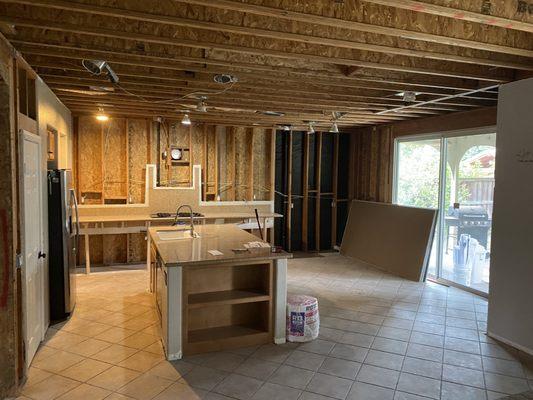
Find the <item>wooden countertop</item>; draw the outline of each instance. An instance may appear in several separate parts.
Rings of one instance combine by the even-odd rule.
[[[222,224],[218,225],[203,225],[195,226],[195,230],[201,237],[192,239],[160,240],[157,231],[172,231],[178,229],[174,227],[153,227],[148,230],[152,241],[155,245],[164,264],[169,267],[174,266],[211,265],[226,262],[248,260],[268,260],[288,258],[292,258],[292,254],[286,252],[272,253],[270,248],[256,248],[240,253],[235,253],[232,249],[244,248],[245,243],[257,241],[261,241],[261,239],[231,224]],[[209,250],[218,250],[224,254],[218,256],[210,255]],[[185,227],[177,228],[182,231]]]
[[[125,222],[170,221],[174,220],[174,217],[159,218],[144,214],[138,215],[118,215],[96,216],[80,216],[79,221],[81,223],[114,222]],[[255,213],[239,212],[228,212],[226,213],[206,213],[199,217],[194,217],[195,220],[222,219],[255,218]],[[283,215],[275,213],[263,213],[259,212],[259,218],[281,218]],[[191,217],[180,217],[179,220],[189,220]]]

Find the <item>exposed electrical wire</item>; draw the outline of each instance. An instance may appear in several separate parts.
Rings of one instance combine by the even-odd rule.
[[[188,97],[202,95],[206,95],[214,96],[222,94],[226,92],[231,89],[237,82],[231,82],[229,86],[219,91],[197,91],[183,95],[183,96],[170,99],[156,101],[148,99],[142,96],[132,92],[125,88],[119,83],[115,83],[114,85],[127,94],[136,97],[144,102],[148,102],[154,104],[172,103],[175,102],[187,99]]]

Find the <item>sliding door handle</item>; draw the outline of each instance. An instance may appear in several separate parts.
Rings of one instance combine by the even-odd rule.
[[[38,259],[43,258],[43,259],[46,258],[46,253],[44,253],[40,251],[39,251],[38,255]]]

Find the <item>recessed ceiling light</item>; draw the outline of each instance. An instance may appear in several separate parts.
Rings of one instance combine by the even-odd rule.
[[[218,74],[214,76],[214,81],[217,83],[222,84],[226,84],[235,83],[239,80],[238,79],[236,76],[229,74]]]

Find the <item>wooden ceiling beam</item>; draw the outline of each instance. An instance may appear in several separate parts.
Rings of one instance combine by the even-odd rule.
[[[364,102],[364,104],[379,106],[388,106],[401,104],[405,103],[400,96],[371,96],[367,97],[357,96],[348,96],[339,94],[291,89],[276,89],[268,90],[260,86],[243,92],[254,97],[263,96],[267,98],[277,98],[276,94],[286,94],[286,96],[295,96],[300,98],[311,97],[314,99],[346,101],[353,105],[353,101]],[[59,90],[80,90],[91,91],[90,86],[97,86],[102,81],[83,81],[83,78],[77,78],[73,82],[72,77],[68,76],[48,74],[43,74],[49,86]],[[161,85],[156,87],[152,84],[133,81],[123,81],[123,85],[131,92],[147,97],[178,96],[179,92],[175,90],[168,90],[168,85]],[[472,108],[495,105],[493,101],[478,101],[474,103],[471,99],[467,99],[465,103],[460,97],[456,102],[440,102],[440,106],[447,106],[468,108]],[[430,99],[428,96],[417,96],[420,102]],[[93,96],[105,98],[105,93],[100,95],[93,92]],[[234,88],[232,93],[241,93],[238,88]],[[115,91],[114,94],[125,95],[119,91]],[[172,87],[178,89],[183,89],[178,85]],[[353,100],[343,97],[353,97]]]
[[[364,96],[347,93],[331,92],[325,88],[322,90],[309,90],[299,87],[294,87],[289,90],[289,85],[282,88],[273,87],[269,81],[264,83],[255,81],[247,84],[243,80],[227,95],[238,94],[252,94],[249,92],[258,92],[254,95],[267,95],[270,93],[274,98],[276,94],[285,94],[289,95],[300,94],[318,96],[318,99],[323,100],[325,95],[342,96],[350,97],[350,99],[345,99],[339,100],[339,105],[345,104],[376,105],[383,105],[386,103],[380,103],[376,100],[386,100],[397,103],[402,102],[400,98],[388,95],[372,96],[370,95]],[[119,69],[115,71],[121,76],[148,79],[148,80],[159,79],[170,80],[174,82],[172,87],[191,90],[217,90],[219,86],[208,81],[201,81],[195,77],[190,79],[186,77],[178,79],[170,78],[166,75],[162,75],[146,72],[139,71],[122,73]],[[45,67],[43,68],[74,71],[83,73],[87,73],[83,68],[49,62],[45,62],[28,58],[31,65],[36,68]],[[487,106],[487,100],[480,104],[480,101],[468,99],[464,102],[441,104],[443,106],[462,107]],[[212,85],[210,89],[197,84],[208,85]],[[185,82],[183,85],[177,82]],[[452,107],[449,111],[454,111]],[[103,83],[106,81],[98,80]]]
[[[118,62],[129,65],[157,67],[166,67],[170,69],[186,69],[197,72],[213,73],[237,73],[241,76],[256,78],[257,74],[250,72],[256,70],[261,72],[261,77],[275,79],[281,82],[291,82],[321,84],[332,86],[387,90],[395,92],[409,90],[428,94],[443,95],[452,94],[451,91],[468,91],[478,88],[479,84],[475,82],[457,79],[444,81],[439,77],[425,77],[417,76],[413,79],[407,78],[400,79],[383,76],[376,76],[352,75],[348,77],[338,74],[331,74],[327,71],[315,70],[310,69],[306,71],[300,68],[276,67],[259,64],[249,64],[227,62],[215,59],[210,59],[176,56],[177,60],[159,56],[120,52],[116,49],[87,49],[71,46],[27,41],[14,38],[10,38],[11,42],[17,45],[23,53],[45,55],[80,59],[89,58],[102,58],[110,62]],[[193,66],[187,62],[200,64],[201,68]],[[221,66],[225,66],[224,70],[216,69]],[[208,66],[214,65],[215,69]]]
[[[200,124],[214,124],[222,126],[268,127],[276,129],[281,129],[278,124],[272,122],[264,121],[253,123],[249,119],[233,119],[229,120],[224,117],[220,118],[204,119],[200,119],[197,121],[193,121],[193,125]],[[162,117],[171,121],[179,121],[174,114],[160,114],[140,111],[133,109],[132,110],[106,111],[111,117],[128,117],[149,118]],[[94,110],[81,107],[73,107],[72,111],[74,115],[79,116],[83,115],[88,116],[96,114]],[[358,122],[351,122],[348,124],[342,123],[338,123],[339,127],[368,126],[376,125],[374,122],[360,121]],[[289,125],[295,130],[299,129],[305,131],[309,125],[301,123],[294,124],[286,123]],[[315,128],[319,131],[323,129],[327,132],[331,124],[331,120],[329,123],[322,123]]]
[[[464,56],[454,54],[403,48],[350,41],[346,40],[285,32],[262,29],[245,26],[240,26],[160,15],[92,4],[87,4],[58,0],[0,0],[4,2],[22,4],[85,13],[117,18],[124,18],[139,21],[183,27],[267,38],[277,40],[285,40],[316,45],[397,55],[450,62],[454,62],[533,71],[533,64],[496,60],[489,58],[484,58]]]
[[[87,96],[83,94],[68,92],[62,92],[55,91],[62,100],[71,99],[77,99],[81,101],[88,101],[101,104],[130,104],[146,106],[154,106],[176,110],[188,110],[195,112],[196,103],[191,104],[186,102],[185,104],[170,102],[171,98],[155,98],[149,101],[121,96],[106,97],[96,96]],[[334,111],[339,111],[348,112],[347,115],[361,117],[366,116],[370,118],[375,118],[376,113],[385,111],[391,108],[395,108],[394,106],[370,110],[362,109],[356,109],[352,110],[344,108],[340,109],[336,107],[320,105],[318,107],[313,103],[296,103],[288,101],[282,103],[278,103],[281,107],[276,111],[281,111],[286,113],[303,111],[301,112],[325,113],[329,114]],[[214,99],[207,104],[208,106],[219,107],[233,106],[238,105],[239,108],[257,111],[267,111],[260,107],[265,101],[259,101],[255,105],[253,101],[237,98],[225,98],[223,99]],[[423,109],[411,108],[408,114],[413,117],[419,114],[438,114],[447,111],[438,108],[430,109]],[[386,116],[395,119],[394,114],[389,114]]]
[[[391,36],[400,38],[417,40],[454,46],[488,51],[506,54],[511,54],[528,57],[532,57],[533,51],[526,49],[512,47],[458,38],[433,34],[364,23],[300,12],[293,11],[277,8],[258,5],[229,0],[173,0],[178,2],[222,9],[230,11],[235,11],[294,21],[331,27],[332,26],[352,30]]]
[[[46,20],[38,20],[4,15],[0,17],[0,22],[12,23],[13,25],[41,29],[46,29],[88,35],[132,41],[138,41],[163,45],[209,49],[215,49],[239,53],[274,57],[275,58],[305,60],[318,63],[329,64],[333,60],[329,57],[309,54],[305,53],[287,52],[262,48],[250,47],[192,40],[171,38],[139,33],[118,31],[110,29],[62,23]],[[407,66],[342,58],[335,58],[333,63],[351,66],[389,71],[394,71],[412,74],[431,75],[443,77],[477,80],[495,83],[502,83],[507,82],[512,79],[499,76],[491,76],[483,74],[465,72],[456,72],[445,70]]]
[[[426,1],[406,0],[362,0],[368,3],[372,3],[392,7],[433,15],[446,17],[466,21],[492,26],[496,26],[508,29],[512,29],[526,32],[533,33],[533,24],[528,22],[518,20],[492,14],[484,14],[447,6],[443,6]]]
[[[206,113],[176,111],[171,108],[165,107],[156,107],[145,104],[141,105],[124,103],[119,103],[112,107],[103,107],[105,113],[127,109],[128,110],[148,111],[156,115],[172,115],[176,118],[180,118],[186,113],[195,118],[211,118],[214,116],[226,116],[229,118],[238,119],[253,118],[254,121],[268,121],[273,124],[281,123],[288,124],[304,123],[301,121],[312,120],[318,122],[328,122],[332,121],[332,115],[301,111],[293,113],[288,113],[284,116],[276,117],[270,117],[256,114],[254,110],[240,110],[235,107],[235,111],[226,111],[214,109]],[[372,117],[366,116],[345,116],[338,120],[346,124],[355,121],[390,122],[417,117],[407,113],[403,114],[398,113],[394,118],[387,118],[377,115]],[[70,108],[79,108],[83,107],[88,110],[96,114],[101,107],[99,103],[92,102],[85,99],[74,99],[64,99],[65,104]]]

